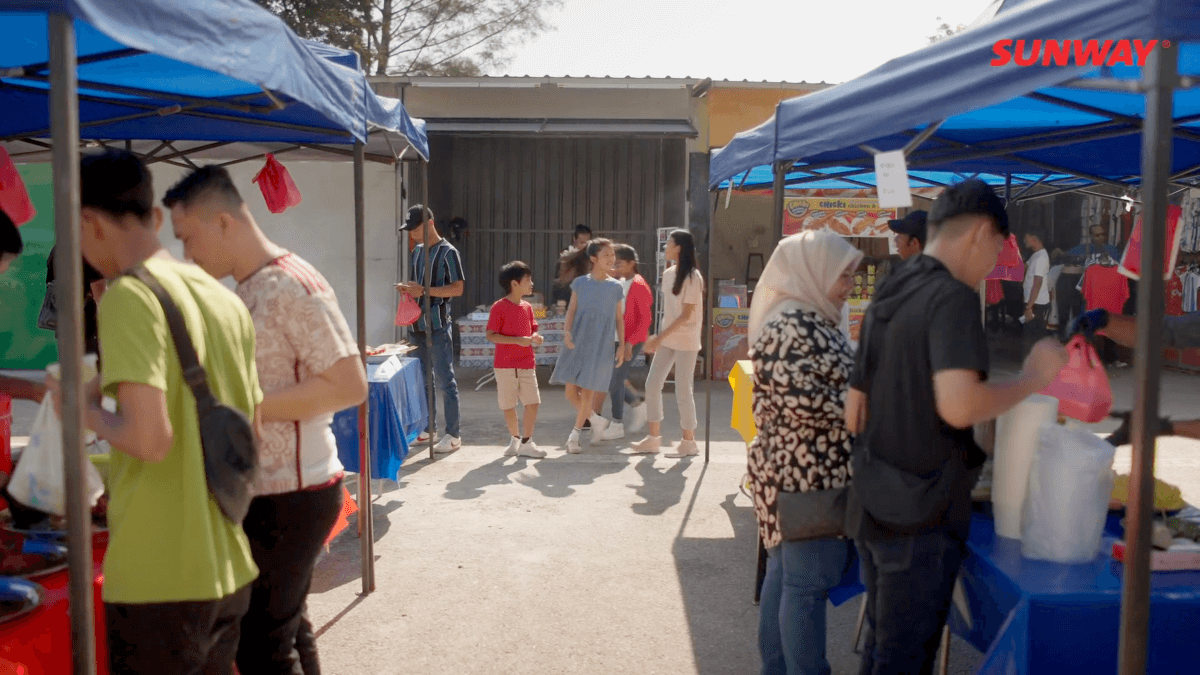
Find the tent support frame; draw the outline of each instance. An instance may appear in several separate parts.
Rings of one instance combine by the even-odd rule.
[[[1126,538],[1129,548],[1123,577],[1118,666],[1119,675],[1146,673],[1149,640],[1151,573],[1150,560],[1153,508],[1155,448],[1160,395],[1165,281],[1158,271],[1163,268],[1166,240],[1165,224],[1167,219],[1167,194],[1172,152],[1172,107],[1177,79],[1178,46],[1155,49],[1143,74],[1146,94],[1146,119],[1142,140],[1143,193],[1142,272],[1138,296],[1137,339],[1134,360],[1134,404],[1131,419],[1132,458],[1128,523]]]
[[[83,380],[83,312],[81,232],[80,223],[79,120],[76,80],[76,38],[72,17],[63,13],[50,13],[48,25],[51,92],[51,132],[62,141],[52,149],[53,189],[56,240],[55,265],[60,282],[57,336],[61,373],[62,425],[68,540],[68,568],[72,658],[75,675],[92,675],[96,673],[93,613],[93,572],[90,507],[84,489],[84,464],[90,461],[85,454],[84,443],[86,401]]]
[[[370,480],[371,474],[371,457],[369,441],[369,395],[358,407],[359,488],[358,486],[362,596],[375,591],[373,543],[372,490]],[[364,165],[364,143],[356,140],[353,147],[353,169],[354,215],[356,258],[356,319],[358,349],[365,369],[366,365],[366,305],[365,292],[366,278],[365,259],[366,255]]]

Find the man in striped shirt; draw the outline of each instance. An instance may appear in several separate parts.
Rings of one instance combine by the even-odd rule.
[[[412,339],[416,346],[418,357],[424,366],[427,355],[426,333],[431,331],[433,340],[432,366],[436,388],[442,392],[444,404],[445,434],[434,447],[435,452],[446,453],[458,450],[461,446],[459,396],[454,367],[451,309],[451,300],[462,295],[464,291],[464,276],[460,255],[456,248],[438,234],[432,211],[421,204],[409,208],[404,228],[416,244],[411,255],[411,282],[396,284],[396,289],[414,298],[424,309],[425,250],[428,245],[431,268],[430,299],[432,327],[427,327],[424,312],[412,329]],[[430,410],[431,418],[436,419],[436,410]],[[423,433],[420,440],[428,440]]]

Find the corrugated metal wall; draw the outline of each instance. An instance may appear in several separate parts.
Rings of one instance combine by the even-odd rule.
[[[495,277],[505,262],[521,259],[533,268],[536,290],[549,298],[559,253],[568,246],[576,223],[589,225],[597,237],[607,237],[636,247],[643,262],[643,275],[653,284],[656,228],[685,225],[686,155],[683,139],[632,138],[535,138],[432,135],[431,139],[430,202],[443,235],[448,235],[448,221],[459,216],[469,223],[469,235],[454,244],[460,248],[467,277],[465,294],[455,309],[456,316],[496,301],[501,292]]]

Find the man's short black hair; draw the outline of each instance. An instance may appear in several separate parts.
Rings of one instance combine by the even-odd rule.
[[[584,234],[590,237],[594,235],[593,234],[592,229],[586,225],[582,224],[577,224],[574,230],[573,238],[577,238],[579,235]]]
[[[639,261],[637,252],[635,248],[627,244],[619,243],[613,245],[615,255],[618,260],[637,263]]]
[[[932,205],[928,217],[929,224],[938,229],[945,223],[960,216],[971,215],[989,217],[993,219],[998,233],[1004,236],[1009,235],[1009,222],[1003,201],[986,182],[978,179],[971,179],[945,189]]]
[[[532,275],[532,270],[527,264],[521,261],[514,261],[504,265],[501,269],[499,275],[499,282],[506,295],[512,292],[511,284],[515,283],[519,283],[527,277]]]
[[[130,214],[144,223],[148,222],[153,209],[153,187],[151,174],[143,162],[135,155],[125,150],[108,149],[103,152],[84,155],[80,161],[80,205],[100,210],[117,219]]]
[[[1026,236],[1031,236],[1036,238],[1044,245],[1046,241],[1045,230],[1038,226],[1031,226],[1026,232]]]
[[[163,201],[164,207],[171,208],[177,205],[188,207],[195,203],[200,197],[212,194],[217,194],[225,198],[232,206],[239,206],[244,203],[240,194],[236,187],[228,170],[218,165],[207,165],[192,171],[167,191]]]
[[[23,240],[15,224],[7,214],[0,208],[0,255],[10,254],[15,255],[19,255],[23,250]]]

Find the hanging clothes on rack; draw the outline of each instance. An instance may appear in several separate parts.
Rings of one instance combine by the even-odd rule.
[[[1181,316],[1184,312],[1183,305],[1184,293],[1183,274],[1185,268],[1176,268],[1171,278],[1166,282],[1165,291],[1165,314],[1172,316]]]
[[[1013,281],[1024,281],[1025,267],[1015,235],[1010,234],[1005,241],[998,259],[997,265],[988,276],[988,280]]]
[[[1130,297],[1127,277],[1121,274],[1116,266],[1108,266],[1100,264],[1088,266],[1084,273],[1082,293],[1088,310],[1102,308],[1113,314],[1122,314],[1125,303]]]

